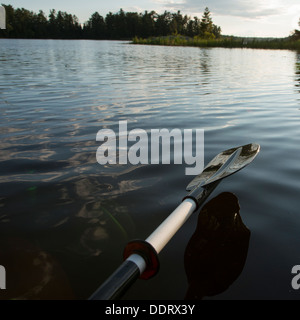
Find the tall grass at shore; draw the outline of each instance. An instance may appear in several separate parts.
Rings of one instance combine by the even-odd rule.
[[[278,38],[274,39],[252,38],[240,38],[234,37],[224,36],[218,39],[205,39],[198,37],[191,38],[185,36],[177,35],[175,36],[156,37],[152,37],[145,39],[135,37],[132,41],[133,44],[155,45],[174,46],[183,46],[206,47],[215,47],[238,48],[248,48],[271,49],[285,49],[300,50],[300,40],[294,40],[291,38]]]

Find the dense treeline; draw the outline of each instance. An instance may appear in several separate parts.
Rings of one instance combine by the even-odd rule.
[[[73,39],[81,36],[82,32],[82,28],[78,21],[77,17],[68,13],[59,11],[51,10],[49,15],[47,18],[44,12],[40,10],[38,14],[23,8],[14,9],[11,5],[4,5],[6,12],[6,30],[0,30],[0,37],[13,38],[60,38]]]
[[[6,10],[6,14],[7,26],[6,30],[0,30],[0,37],[13,38],[43,38],[66,39],[131,39],[135,37],[146,38],[152,36],[160,36],[175,35],[179,34],[191,37],[197,36],[211,39],[218,38],[221,34],[221,28],[213,24],[210,12],[208,8],[205,9],[202,19],[196,17],[192,18],[186,15],[182,15],[180,11],[173,13],[165,11],[163,14],[158,14],[154,11],[141,13],[120,11],[114,14],[110,12],[104,17],[97,12],[92,15],[88,21],[81,25],[76,16],[65,12],[51,10],[47,17],[41,9],[38,14],[23,8],[14,9],[11,5],[3,5]]]

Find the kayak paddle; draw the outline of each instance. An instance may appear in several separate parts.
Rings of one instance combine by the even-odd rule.
[[[186,189],[189,193],[182,202],[168,217],[145,241],[141,240],[135,240],[128,243],[123,254],[124,262],[104,283],[88,300],[105,300],[120,299],[126,291],[139,277],[142,279],[149,279],[158,273],[159,265],[158,255],[175,234],[188,219],[192,213],[199,209],[220,182],[223,179],[239,171],[252,162],[259,152],[261,147],[257,144],[250,144],[227,150],[219,154],[204,168],[203,172],[193,179],[189,184]]]

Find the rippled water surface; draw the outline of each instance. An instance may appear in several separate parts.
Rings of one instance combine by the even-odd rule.
[[[138,46],[124,42],[29,40],[0,40],[0,231],[1,245],[0,265],[6,266],[8,293],[15,298],[88,298],[120,263],[124,246],[131,239],[145,239],[168,215],[180,202],[192,177],[185,175],[185,165],[120,165],[100,166],[96,160],[96,151],[100,144],[96,139],[97,132],[104,128],[118,132],[119,121],[127,120],[129,130],[140,128],[148,132],[152,129],[205,129],[205,163],[223,150],[253,142],[261,144],[261,152],[255,161],[247,168],[222,182],[214,192],[212,197],[226,191],[235,194],[239,202],[241,218],[251,233],[245,263],[239,276],[228,289],[204,299],[298,299],[300,294],[291,287],[293,266],[300,263],[299,163],[300,159],[300,54],[294,51]],[[150,281],[138,281],[123,299],[184,299],[188,286],[184,265],[184,252],[197,224],[198,212],[184,226],[160,254],[160,273]]]

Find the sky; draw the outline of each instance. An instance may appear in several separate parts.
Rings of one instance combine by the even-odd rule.
[[[158,13],[163,13],[165,10],[173,12],[180,10],[182,14],[186,14],[192,17],[196,16],[201,17],[206,6],[210,9],[214,23],[222,28],[222,34],[229,35],[255,37],[284,37],[289,36],[294,29],[300,28],[298,24],[300,17],[300,0],[115,0],[111,1],[105,0],[26,0],[2,0],[2,4],[11,5],[15,8],[23,8],[37,12],[42,9],[48,16],[50,9],[61,10],[76,15],[81,23],[87,21],[94,12],[98,11],[104,18],[108,12],[117,13],[121,7],[124,11],[139,12],[150,11],[154,10]]]

